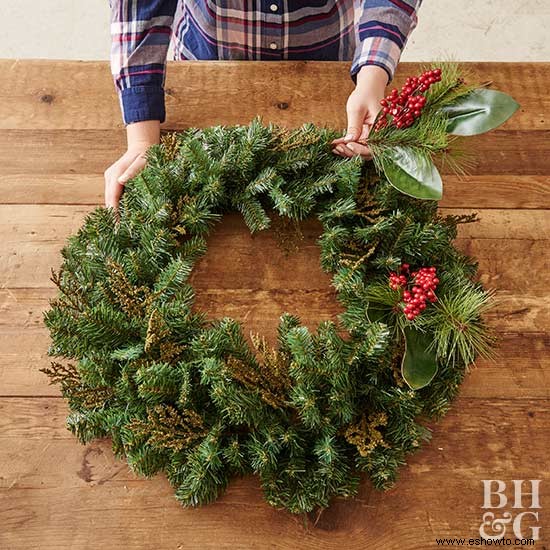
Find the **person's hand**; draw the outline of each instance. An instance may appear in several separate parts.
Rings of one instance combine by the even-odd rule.
[[[379,101],[384,98],[385,88],[388,82],[387,72],[381,67],[374,65],[364,65],[357,74],[356,87],[349,97],[346,105],[347,117],[347,126],[346,135],[331,142],[333,152],[344,157],[359,155],[366,159],[371,159],[372,155],[367,145],[358,142],[366,140],[377,115],[382,108]]]
[[[124,190],[124,186],[129,180],[137,175],[142,171],[146,164],[145,154],[149,147],[154,144],[159,143],[160,139],[160,121],[156,120],[148,120],[127,125],[127,151],[104,172],[105,184],[105,207],[112,207],[117,211],[120,198]]]

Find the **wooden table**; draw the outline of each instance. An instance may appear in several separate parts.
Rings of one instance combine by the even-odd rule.
[[[126,139],[107,62],[28,61],[3,60],[0,105],[1,261],[2,271],[0,334],[0,549],[131,548],[156,549],[423,549],[435,547],[436,537],[478,537],[482,513],[482,479],[542,479],[541,548],[550,547],[550,358],[549,263],[550,237],[550,64],[486,63],[468,64],[475,75],[517,98],[522,109],[498,131],[466,141],[478,157],[472,174],[463,181],[446,174],[443,212],[478,212],[482,221],[462,227],[457,246],[478,258],[483,282],[497,289],[499,304],[489,318],[502,337],[500,357],[495,363],[481,362],[468,377],[450,415],[434,426],[433,443],[409,459],[395,488],[383,494],[364,482],[358,500],[337,502],[312,525],[266,505],[254,477],[233,482],[223,499],[201,509],[182,509],[162,474],[148,481],[132,475],[124,462],[114,460],[108,440],[81,446],[65,428],[66,403],[38,369],[47,365],[48,334],[41,317],[56,289],[48,276],[60,263],[60,250],[68,236],[79,228],[86,213],[103,202],[103,170],[122,153]],[[352,87],[347,63],[325,62],[172,62],[167,75],[167,129],[249,122],[255,115],[293,127],[307,121],[345,128],[345,100]],[[228,314],[244,321],[246,328],[272,336],[281,311],[297,313],[310,328],[340,311],[327,277],[318,267],[317,224],[306,223],[302,245],[298,253],[285,258],[270,231],[252,238],[239,217],[230,215],[212,235],[209,251],[193,276],[200,306],[215,315]],[[407,74],[415,74],[419,65],[402,63],[395,81],[399,86]]]

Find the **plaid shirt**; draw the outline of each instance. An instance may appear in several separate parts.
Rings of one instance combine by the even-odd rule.
[[[422,0],[310,0],[306,1],[284,0],[208,0],[196,1],[174,0],[109,0],[111,11],[111,68],[125,124],[145,120],[165,120],[164,90],[166,62],[170,38],[174,41],[174,60],[351,60],[350,76],[356,83],[356,74],[363,65],[377,65],[385,69],[391,82],[402,50],[417,22],[417,12]]]

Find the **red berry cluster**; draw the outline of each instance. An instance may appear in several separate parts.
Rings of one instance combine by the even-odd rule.
[[[403,302],[406,304],[403,311],[408,320],[414,320],[426,307],[426,302],[436,302],[437,298],[434,292],[440,280],[436,276],[436,267],[424,267],[409,273],[409,264],[402,264],[400,270],[401,274],[393,273],[390,274],[390,287],[395,290],[400,288],[404,288],[403,295]],[[409,284],[413,285],[411,290],[406,289]]]
[[[401,287],[405,287],[407,285],[408,281],[407,277],[403,274],[391,273],[390,276],[390,286],[394,291]],[[408,264],[404,264],[400,267],[403,272],[405,265],[408,270]]]
[[[426,97],[420,93],[427,91],[432,84],[441,80],[441,69],[437,68],[425,72],[418,77],[408,77],[400,93],[394,88],[390,95],[380,101],[383,108],[383,115],[377,122],[374,128],[375,131],[388,125],[388,115],[392,116],[391,123],[398,128],[404,128],[412,125],[417,118],[420,117],[422,110],[426,102]]]

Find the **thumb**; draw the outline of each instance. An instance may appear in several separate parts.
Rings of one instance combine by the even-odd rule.
[[[366,112],[366,108],[356,107],[352,108],[354,109],[349,110],[347,115],[348,121],[346,134],[344,140],[347,141],[357,141],[360,137],[362,133]]]
[[[145,156],[140,154],[130,165],[116,181],[120,184],[125,184],[131,179],[137,175],[142,171],[146,164],[146,160]]]

